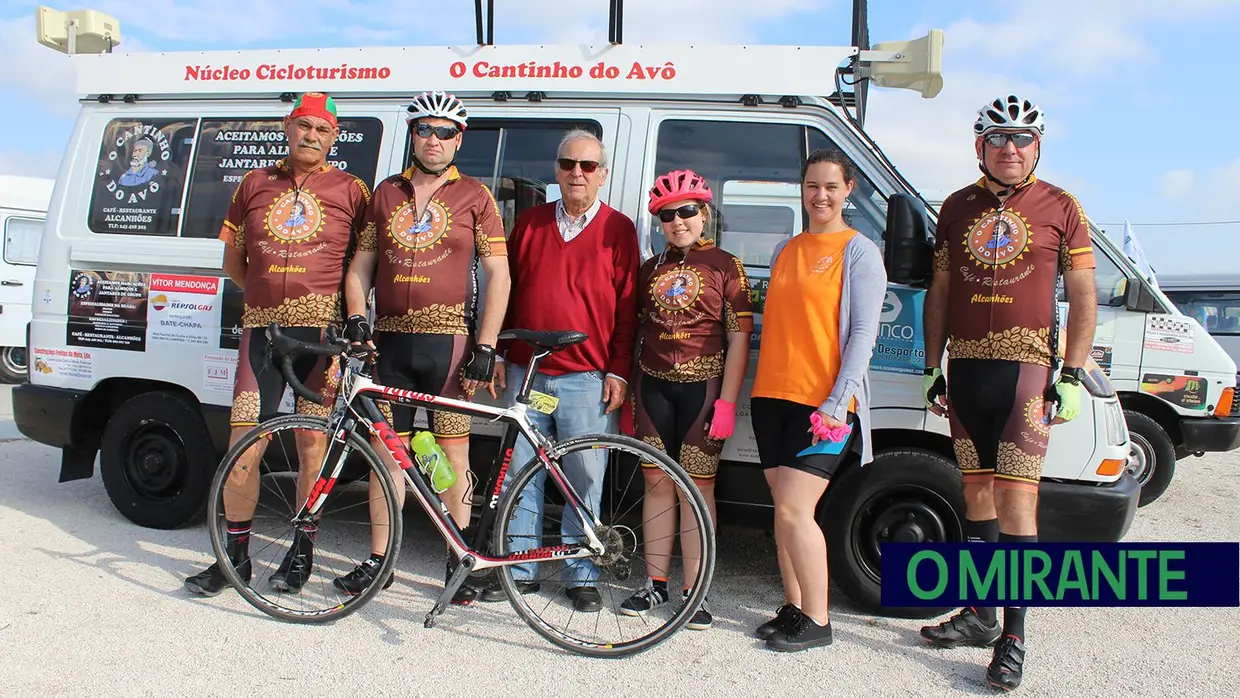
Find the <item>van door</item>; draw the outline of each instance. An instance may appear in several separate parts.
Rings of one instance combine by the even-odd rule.
[[[583,128],[601,138],[609,154],[608,166],[612,173],[599,193],[600,199],[610,204],[612,193],[618,189],[614,173],[622,171],[625,161],[619,142],[626,140],[620,130],[620,109],[580,108],[557,105],[553,115],[543,108],[470,106],[470,118],[456,162],[461,173],[478,179],[490,189],[496,200],[502,218],[506,237],[511,233],[517,217],[529,208],[559,199],[559,188],[555,178],[555,159],[560,142],[566,133],[575,128]],[[499,437],[503,435],[504,425],[474,418],[473,434]],[[485,309],[486,275],[479,265],[479,319]],[[486,404],[498,405],[484,389],[474,395],[476,401]],[[412,145],[411,138],[406,134],[402,162],[409,164]],[[424,424],[425,412],[420,409],[414,423]]]
[[[0,271],[0,379],[11,383],[24,381],[27,373],[26,342],[26,326],[31,316],[32,294],[44,220],[42,216],[19,212],[3,216],[3,262]]]

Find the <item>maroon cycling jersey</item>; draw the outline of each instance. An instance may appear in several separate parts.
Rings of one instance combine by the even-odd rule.
[[[1077,199],[1065,190],[1034,178],[1002,202],[980,181],[951,194],[942,205],[936,233],[935,270],[951,272],[948,305],[948,353],[951,358],[1000,359],[1051,367],[1052,363],[1051,332],[1056,328],[1057,284],[1059,273],[1096,267],[1087,219]]]
[[[447,181],[432,197],[419,217],[412,184],[413,168],[389,177],[376,186],[368,217],[367,233],[360,240],[359,249],[379,252],[374,280],[376,311],[375,330],[409,333],[472,335],[478,300],[477,259],[507,254],[506,241],[499,209],[488,188],[476,179],[461,174],[453,166]]]
[[[371,195],[365,182],[328,164],[304,177],[298,184],[283,159],[271,166],[247,172],[234,192],[219,238],[230,247],[244,249],[247,257],[242,327],[263,327],[274,321],[289,327],[322,327],[341,320],[341,296],[347,252],[354,233],[361,233]]]
[[[725,350],[730,332],[754,332],[754,322],[749,280],[739,259],[703,239],[685,255],[670,246],[665,253],[647,260],[641,267],[638,279],[639,303],[639,366],[641,371],[664,380],[683,382],[705,381],[723,375]]]

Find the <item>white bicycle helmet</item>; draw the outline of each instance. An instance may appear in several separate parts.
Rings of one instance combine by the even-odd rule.
[[[978,110],[978,117],[974,125],[975,136],[981,136],[993,130],[1035,130],[1042,136],[1045,132],[1045,127],[1042,110],[1027,99],[1022,99],[1013,94],[994,100]]]
[[[453,95],[442,91],[421,93],[411,101],[407,108],[406,123],[412,123],[420,118],[433,117],[448,119],[457,123],[463,131],[466,127],[467,112],[462,102]]]

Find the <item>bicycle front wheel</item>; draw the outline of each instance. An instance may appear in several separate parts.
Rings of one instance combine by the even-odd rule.
[[[713,576],[715,561],[715,533],[705,500],[685,470],[665,454],[639,440],[620,435],[597,434],[556,443],[546,454],[562,468],[586,509],[586,523],[606,548],[603,554],[579,559],[504,566],[497,571],[498,579],[518,615],[546,640],[575,653],[601,657],[621,657],[644,651],[668,639],[687,624],[705,599]],[[499,555],[581,542],[580,517],[563,505],[567,498],[558,484],[548,486],[549,472],[536,457],[513,475],[498,506],[495,542]],[[607,464],[601,496],[590,502],[577,474]],[[595,587],[602,599],[601,608],[578,610],[567,590],[581,586]],[[666,578],[670,597],[644,597],[650,577]],[[681,588],[691,589],[682,599]]]
[[[317,512],[307,520],[295,520],[310,488],[328,485],[318,477],[330,443],[328,421],[308,415],[286,415],[271,420],[250,431],[230,449],[219,466],[211,487],[208,514],[211,542],[219,565],[226,578],[247,602],[272,617],[297,623],[321,623],[345,617],[366,604],[384,585],[370,582],[371,577],[387,582],[396,563],[403,535],[394,481],[370,444],[355,434],[350,434],[343,457],[345,463]],[[366,577],[355,572],[372,551],[372,530],[387,552],[381,564]],[[229,538],[240,538],[236,527],[251,514],[246,554],[230,552]],[[329,465],[323,476],[331,479],[335,463]],[[312,462],[300,464],[303,453],[311,456]]]

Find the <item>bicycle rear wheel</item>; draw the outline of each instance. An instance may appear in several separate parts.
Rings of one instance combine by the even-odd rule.
[[[312,521],[293,520],[305,500],[298,492],[298,443],[314,440],[324,444],[324,458],[329,445],[329,425],[324,418],[288,414],[271,420],[245,434],[225,455],[212,482],[208,510],[210,536],[217,563],[230,583],[252,606],[274,618],[299,623],[321,623],[345,617],[365,605],[382,588],[396,564],[402,539],[402,530],[393,479],[368,442],[350,433],[344,458],[346,463]],[[372,552],[372,511],[386,511],[388,524],[378,526],[387,550],[382,563],[372,574],[379,581],[360,588],[344,579]],[[229,525],[225,502],[226,497],[235,517],[238,510],[253,510],[247,556],[234,561],[227,551]],[[309,478],[318,478],[321,462],[308,464]],[[371,497],[369,483],[378,482],[379,493]],[[259,481],[244,486],[247,475]],[[330,467],[325,477],[333,477]]]
[[[624,436],[597,434],[556,443],[546,455],[572,472],[588,454],[603,454],[609,468],[600,503],[582,502],[597,514],[595,534],[608,548],[603,555],[573,560],[542,562],[533,570],[502,566],[496,574],[517,614],[545,639],[574,653],[600,657],[619,657],[641,652],[663,642],[686,625],[706,597],[714,574],[715,550],[714,526],[704,499],[685,470],[665,454],[638,440]],[[577,518],[563,507],[564,495],[558,484],[544,487],[548,471],[536,458],[513,474],[499,505],[494,543],[500,556],[533,548],[575,543],[573,522]],[[639,614],[623,606],[629,598],[646,587],[646,579],[651,572],[668,578],[669,601]],[[603,599],[598,613],[577,611],[565,593],[568,587],[580,585],[583,579],[591,581]],[[539,587],[519,590],[515,574]],[[692,579],[685,579],[685,562],[698,568]],[[654,533],[648,523],[658,521],[663,530]],[[681,555],[674,555],[673,539],[679,542]],[[681,587],[691,587],[687,598],[681,599]],[[659,486],[647,491],[647,478]],[[654,467],[637,467],[641,461]],[[524,523],[513,521],[520,514]]]

